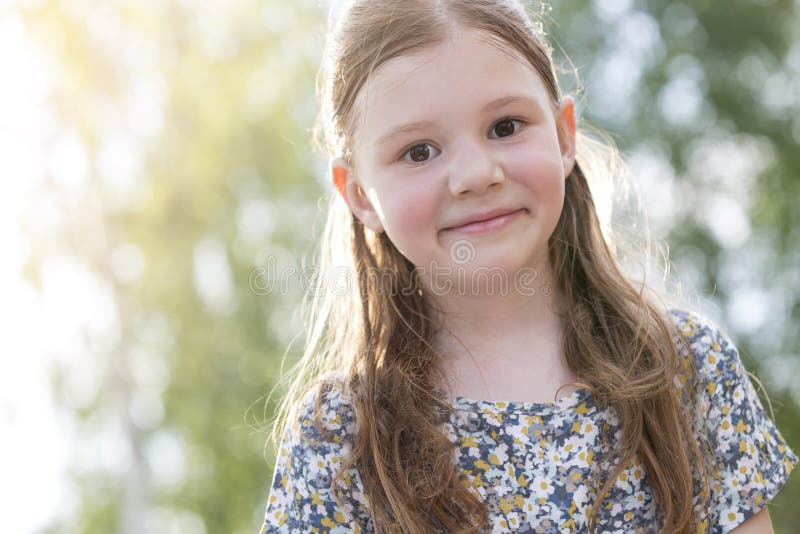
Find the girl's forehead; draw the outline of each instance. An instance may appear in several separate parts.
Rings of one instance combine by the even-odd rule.
[[[517,71],[524,70],[536,72],[529,61],[515,48],[509,43],[489,32],[475,29],[462,29],[453,31],[443,40],[421,49],[417,49],[393,58],[382,64],[370,74],[360,93],[365,93],[373,89],[384,91],[389,91],[410,81],[429,79],[432,83],[437,79],[444,81],[451,77],[475,74],[498,74],[504,69],[508,75],[508,66]]]
[[[470,110],[479,109],[493,101],[513,95],[522,96],[538,102],[540,106],[546,105],[549,97],[539,74],[527,59],[509,44],[486,32],[477,30],[453,32],[450,37],[437,44],[396,57],[379,66],[368,78],[356,97],[355,110],[359,129],[372,143],[386,132],[402,123],[419,122],[449,112],[455,114]]]

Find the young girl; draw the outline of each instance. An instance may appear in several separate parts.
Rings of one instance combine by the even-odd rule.
[[[321,79],[322,115],[335,189],[319,258],[321,276],[353,274],[353,293],[325,289],[311,303],[307,351],[296,368],[273,435],[281,438],[262,532],[771,532],[766,505],[786,482],[797,460],[764,410],[730,338],[704,316],[668,305],[621,273],[615,250],[598,217],[589,186],[589,140],[576,133],[573,100],[560,94],[548,45],[521,5],[511,0],[355,0],[330,36]]]

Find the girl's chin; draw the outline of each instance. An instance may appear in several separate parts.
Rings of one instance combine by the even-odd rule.
[[[534,295],[541,291],[540,286],[544,284],[540,275],[537,270],[521,262],[505,261],[491,261],[484,263],[472,261],[467,263],[460,264],[455,262],[430,272],[430,276],[426,278],[425,286],[438,295],[445,296],[449,294],[454,294],[458,296],[487,296]]]

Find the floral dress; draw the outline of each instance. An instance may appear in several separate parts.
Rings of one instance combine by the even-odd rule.
[[[597,405],[589,390],[579,389],[550,403],[475,400],[457,396],[453,404],[457,415],[449,418],[448,433],[456,447],[457,467],[488,506],[491,532],[560,533],[587,532],[587,516],[597,492],[590,480],[595,480],[603,466],[600,460],[614,451],[620,436],[619,418],[613,408]],[[673,308],[670,313],[679,334],[689,342],[691,353],[678,343],[684,370],[690,369],[693,357],[701,387],[689,412],[715,454],[710,480],[711,500],[706,507],[696,507],[700,532],[727,533],[765,507],[785,483],[798,460],[764,410],[732,341],[707,319],[693,312]],[[331,481],[351,447],[357,424],[343,387],[328,389],[322,397],[323,421],[333,437],[324,441],[312,421],[314,389],[302,399],[297,417],[302,431],[295,431],[289,423],[280,442],[262,532],[309,533],[374,532],[367,499],[358,471],[353,467],[344,475],[348,485],[341,507],[332,499]],[[637,455],[636,461],[621,473],[598,511],[597,532],[622,533],[659,530],[656,509],[644,468]],[[675,376],[675,387],[686,391],[687,373]]]

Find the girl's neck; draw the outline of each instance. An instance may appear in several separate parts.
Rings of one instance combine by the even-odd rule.
[[[560,328],[561,319],[558,313],[557,296],[552,293],[548,296],[540,295],[525,296],[519,295],[469,297],[459,296],[448,299],[445,303],[440,304],[442,313],[438,314],[438,323],[446,330],[465,338],[475,338],[479,340],[500,339],[519,337],[541,336]]]
[[[434,337],[434,345],[441,358],[442,367],[453,395],[471,398],[528,401],[541,401],[552,400],[554,393],[561,385],[579,379],[567,366],[562,350],[563,319],[558,315],[560,295],[555,291],[547,296],[540,294],[529,296],[510,293],[506,296],[466,298],[462,296],[448,299],[443,305],[444,315],[437,316],[441,326]]]
[[[547,262],[536,271],[546,274],[537,281],[535,286],[520,288],[515,278],[507,282],[505,288],[490,287],[491,291],[472,294],[465,290],[426,293],[431,300],[434,323],[441,327],[441,331],[462,340],[471,349],[526,340],[535,343],[560,335],[563,330],[559,312],[562,308],[563,299]]]

